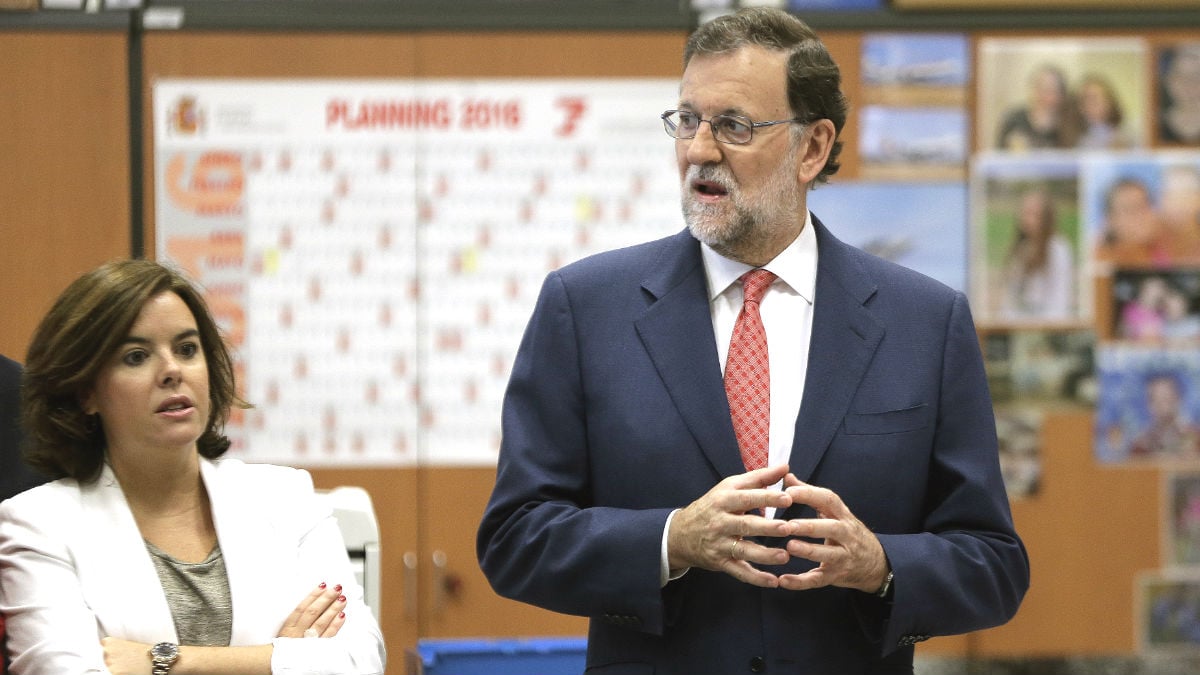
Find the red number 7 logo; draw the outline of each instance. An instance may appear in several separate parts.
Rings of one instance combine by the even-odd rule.
[[[587,106],[585,100],[581,97],[560,97],[555,104],[562,108],[565,114],[563,122],[561,126],[555,130],[555,134],[559,136],[571,136],[575,131],[578,123],[585,113]]]

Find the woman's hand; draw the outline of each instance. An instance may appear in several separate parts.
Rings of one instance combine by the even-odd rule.
[[[278,637],[298,638],[303,637],[334,637],[345,622],[345,607],[347,603],[346,597],[341,592],[342,588],[340,584],[329,587],[323,582],[305,598],[288,617],[280,631]]]
[[[152,660],[149,654],[152,645],[110,637],[104,637],[101,641],[106,668],[113,675],[149,675],[152,671]]]

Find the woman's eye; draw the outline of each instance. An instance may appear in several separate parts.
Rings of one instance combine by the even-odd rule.
[[[135,350],[125,354],[122,360],[126,365],[133,366],[140,365],[145,362],[148,356],[143,350]]]
[[[192,342],[188,342],[180,345],[179,350],[180,354],[186,357],[193,357],[199,352],[199,348],[197,344]]]

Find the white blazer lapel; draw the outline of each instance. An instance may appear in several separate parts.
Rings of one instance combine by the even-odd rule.
[[[262,495],[238,475],[245,465],[231,460],[217,464],[207,460],[201,460],[201,471],[210,499],[217,536],[223,553],[231,594],[233,617],[231,645],[265,644],[276,636],[283,620],[302,599],[293,589],[286,557],[295,555],[295,545],[287,543],[270,519],[263,517],[263,512],[269,513],[275,505],[260,502]]]
[[[74,549],[78,574],[83,592],[98,620],[103,635],[150,643],[176,639],[172,617],[156,571],[120,486],[107,463],[97,481],[81,487],[80,537]]]

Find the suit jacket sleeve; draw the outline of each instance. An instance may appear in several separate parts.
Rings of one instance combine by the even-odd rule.
[[[998,464],[993,415],[976,332],[964,296],[956,292],[947,322],[936,427],[930,461],[925,512],[919,533],[877,533],[895,574],[894,602],[882,633],[885,654],[909,637],[923,639],[932,635],[956,634],[998,625],[1013,617],[1029,585],[1029,565],[1026,551],[1013,529],[1009,507]]]
[[[503,438],[495,487],[478,532],[477,553],[483,570],[498,594],[563,613],[589,616],[649,632],[661,632],[664,617],[659,575],[661,537],[670,508],[624,508],[592,505],[589,436],[607,431],[589,428],[575,311],[560,273],[553,273],[547,278],[515,360],[501,415]]]

